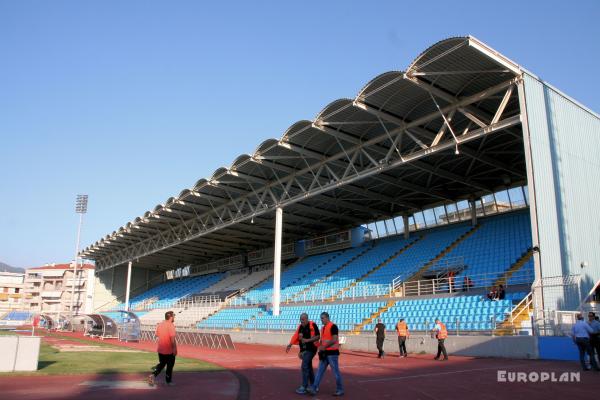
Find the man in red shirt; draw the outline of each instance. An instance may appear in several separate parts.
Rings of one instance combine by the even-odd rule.
[[[155,383],[155,379],[166,365],[166,382],[169,386],[173,385],[172,380],[172,373],[177,353],[176,336],[174,321],[174,311],[169,311],[165,313],[165,321],[157,325],[155,334],[158,338],[157,353],[158,351],[159,362],[153,369],[154,372],[148,377],[148,382],[152,387]]]

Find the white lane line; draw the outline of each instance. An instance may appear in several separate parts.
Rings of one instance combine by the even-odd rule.
[[[430,377],[444,375],[456,374],[470,372],[489,370],[498,370],[503,368],[506,370],[516,368],[514,367],[527,366],[531,364],[520,364],[518,365],[514,365],[503,367],[499,366],[483,368],[471,369],[454,371],[440,372],[431,373],[425,374],[414,375],[395,377],[382,378],[374,379],[358,380],[359,383],[377,382],[390,381],[401,380],[415,378],[426,377]]]
[[[152,390],[156,389],[156,386],[149,386],[146,382],[134,381],[100,381],[85,381],[78,384],[81,386],[89,386],[100,389],[121,389],[148,390]]]

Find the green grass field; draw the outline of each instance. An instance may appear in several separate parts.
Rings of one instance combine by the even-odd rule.
[[[105,351],[111,348],[118,350],[123,350],[123,348],[105,343],[92,343],[86,340],[69,338],[69,341],[75,341],[87,345],[101,346],[103,351],[91,351],[61,352],[56,348],[47,344],[42,341],[38,366],[39,370],[35,372],[13,373],[0,373],[0,378],[17,375],[56,375],[89,374],[141,373],[150,373],[150,368],[159,362],[155,352],[129,352]],[[219,366],[199,360],[181,357],[176,357],[175,372],[197,372],[223,370]],[[7,332],[0,332],[0,334],[10,334]]]

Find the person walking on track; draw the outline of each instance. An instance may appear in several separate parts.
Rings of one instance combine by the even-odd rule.
[[[576,346],[578,347],[581,366],[584,371],[587,371],[591,369],[598,371],[599,369],[594,356],[594,351],[590,344],[590,337],[595,331],[588,325],[581,314],[577,314],[576,316],[577,322],[573,325],[571,335]],[[585,354],[589,356],[591,368],[586,365]]]
[[[378,319],[374,331],[376,335],[376,344],[378,351],[378,358],[384,358],[385,354],[384,349],[385,334],[385,330],[386,326],[381,321],[381,319]]]
[[[166,383],[169,387],[173,385],[172,380],[173,369],[177,353],[176,333],[174,323],[174,311],[169,311],[165,313],[165,320],[157,325],[155,334],[158,338],[157,353],[158,353],[159,363],[153,368],[153,373],[148,376],[148,385],[155,386],[155,379],[166,366]]]
[[[298,356],[302,361],[301,365],[302,379],[302,384],[296,391],[297,394],[305,394],[308,386],[314,384],[315,377],[312,363],[313,359],[317,352],[317,346],[320,335],[317,324],[309,320],[308,316],[305,312],[300,315],[300,323],[286,348],[286,353],[289,352],[293,345],[299,345],[300,349]]]
[[[396,326],[396,330],[398,335],[399,355],[402,358],[406,358],[408,355],[406,347],[406,341],[409,335],[408,325],[404,319],[400,319]]]
[[[320,383],[328,366],[330,366],[334,374],[336,382],[336,390],[333,396],[344,396],[344,391],[342,377],[339,368],[339,340],[338,336],[339,332],[338,327],[330,321],[330,315],[326,312],[321,313],[321,320],[323,324],[321,331],[321,340],[318,349],[318,353],[320,362],[314,384],[307,388],[306,392],[314,396],[318,392]]]
[[[445,324],[438,319],[435,319],[435,326],[431,333],[435,333],[435,337],[436,337],[438,341],[438,348],[436,357],[433,359],[447,362],[448,358],[445,346],[445,339],[447,338],[448,334]],[[444,358],[440,360],[440,356],[443,354]]]

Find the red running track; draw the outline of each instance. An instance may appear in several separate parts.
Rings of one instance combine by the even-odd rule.
[[[448,362],[433,361],[431,355],[413,355],[401,360],[396,353],[381,360],[373,354],[345,350],[339,358],[347,399],[384,399],[388,398],[423,399],[505,400],[510,399],[546,400],[550,398],[565,399],[590,399],[596,397],[600,387],[600,373],[581,372],[581,382],[498,383],[497,378],[498,370],[521,372],[554,372],[557,376],[565,372],[579,372],[578,363],[568,362],[460,357],[451,357]],[[286,354],[282,347],[237,344],[235,350],[210,350],[189,346],[179,346],[179,352],[181,356],[205,360],[225,367],[228,371],[205,373],[178,373],[175,367],[174,379],[177,387],[160,387],[153,391],[123,389],[113,390],[109,393],[104,389],[92,388],[77,392],[73,390],[77,383],[90,377],[73,376],[65,377],[34,377],[0,378],[0,387],[7,398],[32,399],[53,398],[37,391],[28,396],[33,387],[52,388],[51,393],[64,391],[62,398],[84,399],[107,398],[165,398],[241,399],[285,399],[302,398],[293,392],[301,384],[300,363],[295,353]],[[316,399],[329,399],[335,388],[335,384],[332,374],[328,371]],[[111,344],[144,350],[154,350],[154,344],[146,342],[138,343],[123,343],[111,340]],[[140,379],[143,377],[114,376],[115,380]],[[64,334],[65,340],[70,336],[81,337],[81,334]]]

